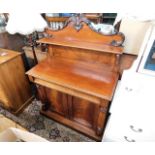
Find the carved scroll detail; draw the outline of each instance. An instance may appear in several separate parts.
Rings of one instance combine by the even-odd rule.
[[[115,46],[122,46],[123,43],[125,39],[125,37],[123,33],[119,32],[115,29],[113,33],[111,34],[106,34],[100,31],[101,30],[96,30],[91,23],[92,23],[91,21],[86,18],[83,14],[77,14],[73,16],[68,19],[65,23],[63,28],[61,29],[63,29],[71,22],[73,23],[73,27],[78,31],[80,31],[82,29],[83,25],[83,23],[86,23],[91,30],[102,35],[109,36],[119,35],[122,39],[120,40],[122,41],[118,41],[114,40],[110,43],[110,45]]]
[[[82,21],[83,22],[86,23],[88,25],[92,22],[90,21],[82,14],[77,14],[73,16],[68,19],[65,23],[64,29],[70,22],[73,22],[73,25],[76,30],[79,31],[82,29],[83,25]]]
[[[124,44],[125,38],[125,37],[123,33],[121,32],[117,32],[117,35],[120,35],[122,39],[123,40],[119,41],[113,40],[111,43],[112,46],[122,46],[123,42]]]
[[[76,14],[74,15],[67,20],[64,24],[64,25],[61,29],[57,30],[53,30],[56,31],[63,30],[65,28],[71,23],[73,24],[73,28],[78,32],[79,31],[83,28],[84,24],[84,23],[93,31],[99,34],[106,36],[112,36],[116,35],[121,37],[121,40],[120,41],[114,40],[111,41],[111,43],[109,43],[109,45],[119,47],[117,46],[122,46],[123,43],[125,39],[125,37],[123,33],[117,31],[117,30],[114,26],[114,31],[111,33],[107,34],[101,31],[101,29],[97,29],[93,26],[92,22],[85,17],[84,14]],[[49,36],[47,37],[51,37],[53,36]]]

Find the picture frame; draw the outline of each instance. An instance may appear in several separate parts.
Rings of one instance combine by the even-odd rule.
[[[145,46],[143,53],[141,56],[141,59],[138,70],[139,73],[142,73],[150,75],[155,76],[155,26],[153,26],[152,31],[151,30],[149,38],[147,42],[146,43],[145,41],[146,45],[141,45],[144,46]]]

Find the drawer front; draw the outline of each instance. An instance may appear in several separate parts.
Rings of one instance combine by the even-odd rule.
[[[113,116],[112,114],[107,124],[105,132],[103,139],[103,141],[110,141],[127,142],[145,142],[155,141],[155,128],[153,124],[153,120],[149,120],[148,116],[147,118],[146,116],[145,118],[137,114],[137,117],[127,117],[119,115],[119,116],[114,114]]]
[[[135,110],[137,111],[137,106],[140,106],[138,102],[139,102],[141,93],[140,91],[142,88],[142,86],[134,84],[129,84],[121,82],[119,85],[119,88],[117,90],[116,94],[115,94],[111,105],[110,112],[113,113],[125,113],[126,115],[126,112],[131,112]]]
[[[137,113],[137,116],[135,117],[128,118],[126,126],[126,128],[130,129],[129,130],[129,134],[131,133],[134,138],[136,142],[146,141],[147,142],[155,141],[155,127],[153,121],[154,123],[154,118],[153,114],[146,115],[145,113],[141,114]]]
[[[126,129],[124,124],[119,120],[118,122],[117,118],[116,120],[113,115],[111,116],[110,117],[107,123],[105,131],[103,137],[102,141],[116,141],[120,142],[124,141],[125,143],[125,139],[122,137],[127,135],[127,129]]]

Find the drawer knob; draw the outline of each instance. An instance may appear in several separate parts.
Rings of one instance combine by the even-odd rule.
[[[125,140],[129,142],[135,142],[135,140],[131,139],[130,141],[127,136],[124,136]]]
[[[143,131],[141,128],[135,129],[133,125],[130,125],[130,129],[131,127],[132,131],[137,132],[139,133]]]
[[[125,90],[129,92],[133,91],[133,89],[131,88],[125,87]]]

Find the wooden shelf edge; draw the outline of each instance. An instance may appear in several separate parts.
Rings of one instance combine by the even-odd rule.
[[[91,43],[90,41],[89,43],[87,42],[85,43],[89,45],[90,46],[84,45],[86,46],[82,46],[83,42],[80,43],[78,40],[78,44],[80,45],[77,45],[77,42],[72,40],[72,42],[61,38],[61,40],[60,41],[56,40],[54,40],[54,38],[52,42],[52,36],[51,38],[43,38],[37,41],[38,43],[42,43],[46,44],[55,45],[67,47],[76,48],[88,50],[91,50],[101,52],[109,53],[118,54],[122,54],[123,52],[122,48],[121,47],[117,47],[106,44],[102,43],[104,44]],[[96,46],[94,49],[94,45]],[[103,46],[102,48],[99,46]],[[112,49],[113,48],[115,49]]]

